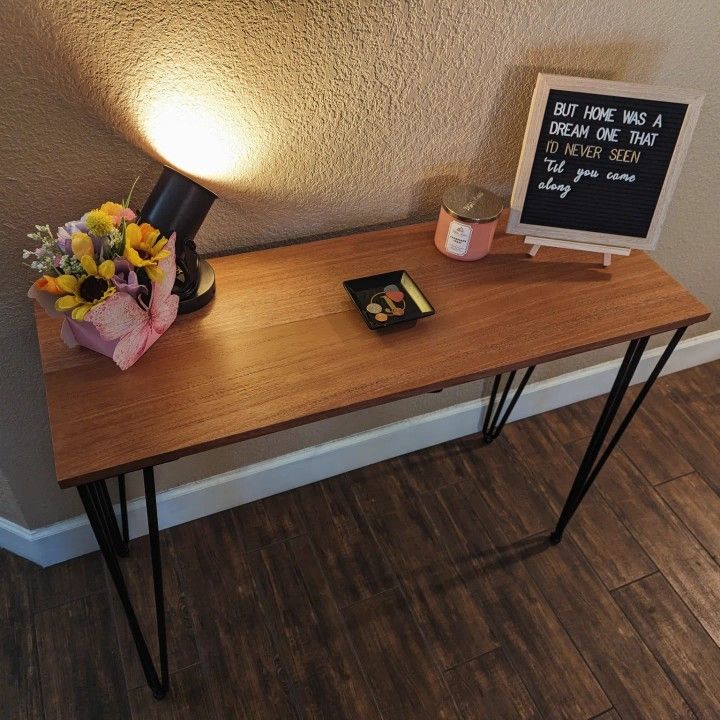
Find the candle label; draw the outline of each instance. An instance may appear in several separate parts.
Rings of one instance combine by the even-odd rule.
[[[469,244],[473,229],[473,226],[456,221],[452,221],[449,226],[445,246],[446,250],[450,253],[457,256],[463,256],[467,254],[469,248]]]

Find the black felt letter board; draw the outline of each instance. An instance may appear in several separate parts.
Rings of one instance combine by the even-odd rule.
[[[687,104],[550,89],[521,216],[521,223],[637,237],[646,236],[687,109]],[[605,116],[601,110],[597,119],[585,116],[586,108],[606,108]],[[608,121],[608,108],[615,108],[612,121]],[[576,180],[579,170],[591,171]],[[573,115],[569,115],[572,104],[576,105]],[[646,135],[632,135],[632,130]]]

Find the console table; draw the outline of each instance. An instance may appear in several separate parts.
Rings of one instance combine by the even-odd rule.
[[[434,223],[424,223],[245,253],[211,260],[217,279],[217,297],[206,309],[179,318],[162,339],[130,369],[121,373],[109,359],[84,350],[66,348],[59,338],[59,323],[37,310],[36,315],[57,477],[62,489],[76,486],[125,611],[148,684],[158,699],[168,690],[168,667],[161,562],[153,466],[189,454],[351,411],[491,376],[495,376],[482,430],[487,443],[498,437],[536,364],[625,341],[629,344],[551,540],[560,542],[564,529],[687,328],[708,318],[709,311],[643,252],[636,252],[603,269],[593,255],[548,248],[541,257],[529,258],[521,237],[504,235],[502,221],[490,255],[478,262],[462,263],[438,254],[433,243]],[[407,270],[437,310],[435,316],[419,321],[414,328],[378,334],[369,330],[343,290],[343,280],[397,269]],[[159,642],[159,670],[155,667],[126,587],[119,558],[129,551],[124,472],[143,470]],[[650,376],[611,435],[613,421],[651,335],[675,331]],[[105,480],[118,476],[120,499],[119,525]],[[86,443],[90,427],[93,443]]]

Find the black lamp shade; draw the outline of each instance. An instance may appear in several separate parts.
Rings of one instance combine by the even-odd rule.
[[[210,266],[198,257],[194,241],[195,236],[217,196],[207,189],[172,168],[164,167],[159,179],[146,201],[140,213],[140,221],[150,223],[166,236],[176,233],[176,262],[178,270],[174,291],[180,298],[180,313],[197,309],[208,302],[214,294],[214,275],[209,278],[208,273],[213,274]]]

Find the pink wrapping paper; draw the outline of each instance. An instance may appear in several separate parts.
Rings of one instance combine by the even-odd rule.
[[[96,327],[90,322],[72,320],[72,319],[65,316],[61,330],[61,337],[70,348],[79,345],[99,353],[108,357],[112,358],[119,340],[110,341],[103,339]]]

